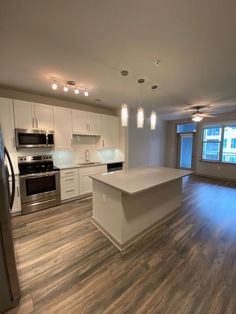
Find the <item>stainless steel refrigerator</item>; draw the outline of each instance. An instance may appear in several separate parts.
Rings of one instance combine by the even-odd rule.
[[[15,182],[14,173],[11,161],[8,152],[4,146],[2,134],[0,129],[0,313],[2,313],[18,304],[20,297],[20,290],[16,266],[14,249],[12,236],[10,216],[10,209],[12,208],[14,199]],[[9,175],[8,168],[10,168],[12,177],[12,186],[10,190],[8,179]]]

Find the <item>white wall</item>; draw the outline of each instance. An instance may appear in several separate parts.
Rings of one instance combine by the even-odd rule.
[[[136,115],[132,115],[129,119],[129,123],[127,135],[128,139],[128,143],[127,147],[128,151],[128,166],[129,168],[145,166],[164,166],[165,137],[165,122],[161,121],[158,121],[157,130],[150,130],[149,119],[145,119],[145,124],[143,129],[138,129],[136,126]]]

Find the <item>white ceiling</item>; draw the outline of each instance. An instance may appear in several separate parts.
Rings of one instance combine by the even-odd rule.
[[[126,80],[127,88],[126,100],[131,107],[140,105],[140,89],[142,89],[143,106],[149,110],[154,107],[166,117],[178,117],[187,113],[182,109],[190,105],[213,103],[213,112],[232,111],[236,109],[236,42],[235,38],[236,22],[236,0],[98,0],[49,0],[32,1],[0,0],[0,86],[33,92],[45,95],[54,95],[84,103],[84,97],[51,89],[50,77],[68,80],[73,80],[86,84],[89,88],[90,96],[85,100],[100,106],[119,107],[123,99],[123,82],[119,71],[126,68],[130,73]],[[145,83],[141,88],[136,82],[138,78],[145,78]],[[160,85],[158,89],[154,91],[149,88],[154,84]],[[155,66],[155,59],[161,59],[161,65]],[[103,102],[96,103],[94,98],[100,98]]]

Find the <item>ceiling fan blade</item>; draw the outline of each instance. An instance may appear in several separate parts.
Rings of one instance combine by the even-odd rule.
[[[203,113],[202,116],[208,118],[213,118],[217,116],[213,114],[209,114],[205,113],[207,114]]]

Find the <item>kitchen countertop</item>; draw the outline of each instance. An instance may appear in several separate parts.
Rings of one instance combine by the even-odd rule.
[[[135,194],[166,183],[179,178],[192,174],[192,171],[183,170],[171,168],[163,167],[147,167],[143,168],[137,168],[108,173],[92,175],[91,174],[91,178],[98,181],[108,185],[121,191],[128,194]]]
[[[97,162],[93,164],[78,164],[80,163],[76,164],[60,164],[62,165],[55,164],[55,166],[59,168],[61,170],[66,169],[79,168],[90,167],[104,165],[114,163],[120,163],[120,162],[124,163],[126,161],[122,160],[113,161],[115,160],[111,161],[103,162]]]

